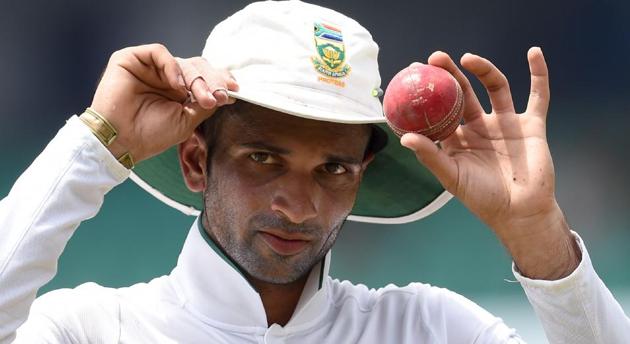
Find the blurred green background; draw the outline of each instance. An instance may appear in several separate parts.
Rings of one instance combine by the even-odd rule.
[[[573,229],[579,232],[585,240],[598,273],[626,308],[630,310],[630,259],[629,174],[627,131],[630,111],[627,64],[630,59],[630,4],[626,1],[483,1],[446,0],[441,2],[357,1],[321,1],[317,3],[345,12],[367,27],[381,47],[380,64],[384,87],[396,72],[413,61],[424,61],[432,51],[443,50],[457,58],[468,50],[490,58],[509,77],[517,109],[524,109],[530,84],[525,53],[531,45],[542,45],[551,71],[552,97],[548,133],[557,175],[557,196]],[[104,1],[24,1],[3,1],[0,22],[0,197],[4,197],[17,177],[38,154],[70,115],[82,111],[90,102],[98,78],[111,52],[126,46],[154,42],[165,43],[176,56],[198,55],[212,26],[245,5],[247,1]],[[460,292],[506,320],[532,343],[546,342],[518,283],[511,283],[510,259],[495,237],[455,199],[431,217],[412,224],[387,226],[347,223],[333,251],[332,276],[375,287],[421,281]],[[124,286],[168,273],[173,268],[192,219],[172,210],[127,181],[108,194],[100,214],[82,225],[62,255],[57,276],[41,292],[93,281],[109,286]],[[485,93],[475,84],[486,107]]]

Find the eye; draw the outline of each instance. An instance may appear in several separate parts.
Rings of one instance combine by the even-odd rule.
[[[249,155],[249,158],[258,163],[265,164],[269,164],[273,163],[273,161],[271,157],[271,154],[263,152],[254,152]]]
[[[347,169],[342,165],[338,163],[327,163],[323,166],[326,172],[334,175],[338,175],[343,174],[347,172]]]

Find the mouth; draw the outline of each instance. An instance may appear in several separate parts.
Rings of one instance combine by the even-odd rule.
[[[275,252],[280,255],[287,256],[298,254],[306,248],[309,241],[306,237],[301,234],[288,233],[277,230],[266,230],[259,232],[262,238],[269,247]]]

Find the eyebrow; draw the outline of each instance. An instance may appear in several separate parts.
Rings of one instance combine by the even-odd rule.
[[[257,141],[255,142],[249,142],[240,144],[240,146],[248,148],[265,150],[273,153],[286,155],[291,153],[291,151],[286,149],[271,145],[267,143]]]
[[[352,157],[348,156],[332,155],[327,155],[326,158],[329,161],[339,162],[349,164],[353,164],[360,165],[362,161],[359,159]]]
[[[272,153],[283,155],[287,155],[291,153],[291,151],[287,149],[279,147],[264,142],[256,141],[254,142],[248,142],[240,144],[239,146],[254,149],[258,149],[268,151]],[[343,155],[330,154],[325,156],[327,161],[331,161],[344,163],[351,164],[361,164],[362,160],[354,157]]]

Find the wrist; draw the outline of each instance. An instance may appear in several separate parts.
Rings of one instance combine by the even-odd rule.
[[[131,170],[134,166],[134,161],[131,155],[120,142],[117,142],[118,134],[117,130],[114,127],[107,119],[91,108],[87,108],[85,112],[79,117],[83,123],[87,126],[98,139],[112,154],[124,166]]]
[[[106,147],[112,154],[113,156],[117,158],[122,156],[123,155],[128,151],[123,145],[118,142],[113,142],[113,143]]]
[[[508,250],[521,274],[532,279],[553,280],[559,279],[567,276],[575,270],[581,261],[581,252],[560,208],[556,205],[554,210],[546,214],[520,221],[514,221],[511,228],[505,228],[499,238]]]

